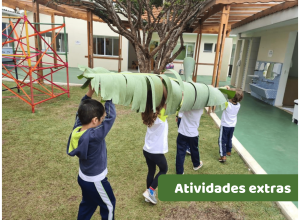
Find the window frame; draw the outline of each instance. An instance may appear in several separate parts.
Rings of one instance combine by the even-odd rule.
[[[212,53],[213,51],[213,47],[214,43],[204,43],[203,50],[204,53]],[[211,46],[212,44],[211,49],[210,51],[206,50],[205,49],[205,44],[210,44]]]
[[[119,54],[117,55],[106,55],[106,40],[107,38],[111,40],[112,44],[112,54],[113,54],[114,48],[114,39],[117,39],[119,42],[119,37],[115,36],[107,36],[97,35],[93,35],[93,40],[94,42],[94,39],[96,39],[96,43],[94,44],[93,42],[93,44],[93,48],[95,44],[96,46],[97,45],[98,38],[103,38],[104,40],[104,55],[98,53],[98,48],[99,47],[95,46],[97,48],[95,48],[96,50],[96,54],[94,53],[94,47],[93,49],[93,56],[96,56],[101,57],[99,56],[106,57],[119,57]],[[118,50],[119,52],[119,47]]]
[[[196,57],[195,56],[195,43],[193,42],[188,42],[184,44],[185,48],[185,58],[187,57],[188,51],[188,46],[193,46],[194,50],[193,49],[193,54],[192,58]],[[184,61],[180,59],[176,59],[175,57],[174,61]],[[171,57],[172,57],[174,53],[172,50]],[[178,44],[175,46],[180,45],[182,44]],[[177,52],[176,50],[175,54]]]
[[[41,34],[46,41],[50,46],[53,39],[52,38],[52,34],[51,32],[47,32],[42,34]],[[62,45],[64,46],[60,48],[60,50],[59,52],[57,47],[55,53],[60,53],[62,54],[67,52],[68,54],[69,52],[68,39],[68,35],[66,32],[67,37],[66,41],[67,45],[67,51],[61,51],[61,48],[65,48],[65,45]],[[42,47],[41,51],[45,51],[47,47],[48,47],[44,41],[40,42],[42,43]],[[60,35],[62,37],[60,38],[63,42],[64,33],[56,33],[54,34],[58,36],[56,38],[57,40]],[[50,42],[49,42],[44,38],[46,37],[50,37]],[[48,34],[50,34],[50,36],[45,36]]]

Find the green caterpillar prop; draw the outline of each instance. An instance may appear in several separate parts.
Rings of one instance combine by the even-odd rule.
[[[234,92],[223,89],[222,91],[209,85],[201,83],[196,83],[192,82],[191,76],[194,70],[195,62],[193,58],[185,58],[184,63],[184,69],[186,80],[184,83],[176,71],[170,70],[175,75],[176,79],[164,75],[160,75],[144,73],[133,73],[127,72],[115,73],[101,67],[97,67],[93,69],[79,65],[78,68],[84,72],[78,76],[78,79],[86,78],[87,80],[82,87],[84,90],[90,83],[98,96],[99,90],[103,100],[108,100],[112,99],[113,103],[116,104],[128,106],[132,103],[132,110],[139,112],[144,112],[145,110],[147,97],[147,91],[151,88],[153,101],[153,112],[160,103],[163,93],[163,88],[162,81],[166,88],[168,93],[166,103],[167,105],[166,114],[174,114],[182,101],[182,95],[184,96],[181,108],[182,111],[201,109],[208,106],[216,106],[216,111],[224,109],[227,101],[222,92],[227,93],[230,99]]]

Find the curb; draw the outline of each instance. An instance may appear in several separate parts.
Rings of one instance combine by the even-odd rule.
[[[234,135],[232,139],[232,144],[234,148],[243,160],[252,171],[255,174],[267,174],[266,172],[257,162],[251,155],[238,140]],[[298,209],[294,204],[294,203],[287,201],[279,201],[275,202],[280,209],[284,216],[289,220],[298,220]],[[218,127],[220,127],[221,121],[218,116],[214,113],[209,114],[214,121]],[[208,108],[205,108],[207,112],[208,112]]]

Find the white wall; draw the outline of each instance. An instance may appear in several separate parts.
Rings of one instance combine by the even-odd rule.
[[[197,75],[205,75],[212,76],[213,72],[213,67],[215,56],[214,48],[217,41],[217,35],[209,34],[203,34],[201,40],[200,50],[199,57],[199,63],[211,64],[209,65],[199,65]],[[230,59],[232,47],[233,46],[231,45],[236,43],[236,39],[235,37],[231,39],[233,40],[226,40],[225,44],[229,44],[227,46],[225,45],[224,49],[222,67],[221,72],[223,72],[222,76],[223,75],[225,70],[227,76],[228,71],[228,67]],[[184,34],[183,38],[185,43],[195,43],[196,45],[197,34]],[[213,43],[213,48],[212,52],[204,52],[204,44],[206,43]],[[182,61],[177,61],[175,60],[174,66],[174,70],[178,71],[183,68]],[[157,34],[154,34],[152,40],[159,41],[159,38]]]

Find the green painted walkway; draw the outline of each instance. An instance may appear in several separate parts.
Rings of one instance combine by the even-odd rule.
[[[298,174],[298,126],[292,122],[292,115],[276,107],[267,104],[253,97],[249,93],[244,93],[244,98],[241,102],[241,107],[238,116],[237,124],[234,133],[234,135],[268,174]],[[222,112],[215,113],[221,118]],[[293,203],[298,207],[298,201]]]
[[[241,102],[241,108],[238,114],[238,119],[236,128],[234,132],[235,136],[264,169],[268,174],[298,174],[298,126],[292,122],[292,115],[280,109],[265,103],[253,97],[249,93],[244,93],[244,98]],[[223,112],[216,112],[220,119]]]

